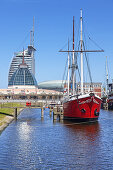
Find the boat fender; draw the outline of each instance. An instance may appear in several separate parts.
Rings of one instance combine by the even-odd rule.
[[[94,114],[95,116],[99,116],[99,112],[97,112],[97,109],[95,109]]]
[[[81,109],[82,114],[83,113],[86,113],[86,110],[85,109]]]

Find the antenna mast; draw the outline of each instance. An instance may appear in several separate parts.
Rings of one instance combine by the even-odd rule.
[[[32,29],[30,32],[30,45],[32,45]]]
[[[23,58],[22,63],[24,66],[24,47],[23,50]]]
[[[33,28],[30,32],[30,45],[34,47],[34,16],[33,18]]]
[[[33,44],[32,44],[34,48],[34,16],[33,18]]]

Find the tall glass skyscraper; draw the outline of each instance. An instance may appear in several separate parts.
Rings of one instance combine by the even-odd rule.
[[[30,72],[35,76],[35,63],[34,52],[37,50],[31,45],[30,44],[26,50],[24,50],[24,60],[26,64],[27,65]],[[10,80],[12,76],[18,68],[21,63],[22,63],[23,57],[23,51],[20,52],[16,53],[15,52],[13,59],[12,59],[9,71],[8,80],[8,86],[10,81]]]

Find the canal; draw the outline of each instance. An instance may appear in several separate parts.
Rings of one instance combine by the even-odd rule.
[[[17,121],[13,121],[0,135],[0,170],[5,170],[9,169],[13,170],[19,170],[23,169],[27,170],[44,169],[64,169],[87,170],[98,170],[102,169],[109,170],[113,169],[113,111],[109,111],[101,110],[100,116],[98,122],[94,123],[87,123],[77,124],[69,122],[53,122],[53,118],[49,114],[49,109],[44,110],[44,119],[41,119],[41,109],[25,109],[19,116]]]

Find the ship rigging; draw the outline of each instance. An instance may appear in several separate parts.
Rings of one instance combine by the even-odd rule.
[[[84,82],[83,77],[83,66],[84,68],[83,61],[83,53],[90,52],[104,52],[104,50],[103,49],[99,50],[85,50],[84,46],[83,35],[83,27],[82,29],[83,21],[82,14],[82,10],[81,8],[80,25],[80,48],[79,50],[75,50],[74,33],[74,16],[73,19],[73,50],[69,50],[69,41],[68,44],[68,50],[61,50],[58,52],[67,52],[68,54],[68,93],[65,97],[63,105],[64,111],[64,118],[69,119],[74,119],[79,120],[77,119],[84,120],[97,120],[98,118],[100,109],[101,101],[100,97],[96,96],[95,94],[90,91],[90,93],[84,94],[84,90],[83,83]],[[78,68],[77,61],[76,53],[80,53],[80,71],[81,69],[80,80],[81,91],[78,95],[77,89],[75,87],[76,79],[76,72],[75,72]],[[71,96],[70,93],[70,83],[69,72],[71,68],[72,91]],[[90,79],[92,85],[92,80],[88,62],[87,59],[86,59],[88,67]],[[70,68],[70,60],[69,53],[72,52],[72,64]]]

